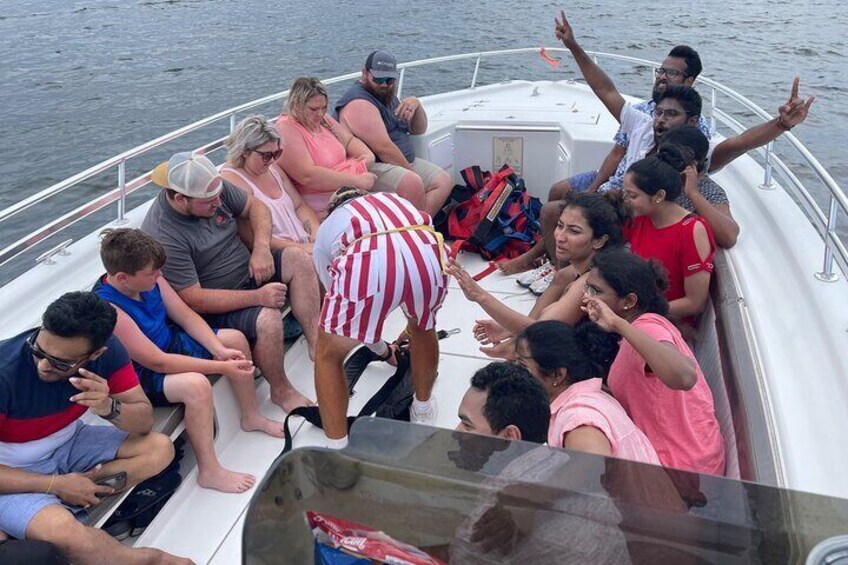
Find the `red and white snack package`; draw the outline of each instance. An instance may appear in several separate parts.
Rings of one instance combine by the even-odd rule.
[[[327,545],[354,556],[368,559],[388,565],[446,565],[444,562],[429,555],[415,547],[397,540],[384,533],[354,522],[335,518],[319,512],[306,511],[307,522],[317,543]]]

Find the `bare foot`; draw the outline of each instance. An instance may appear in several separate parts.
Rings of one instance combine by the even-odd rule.
[[[282,423],[265,417],[258,413],[251,416],[246,416],[241,419],[241,428],[245,431],[260,431],[277,438],[285,438],[284,429]]]
[[[293,387],[290,386],[284,389],[272,390],[271,395],[272,402],[280,407],[287,413],[296,408],[302,406],[310,406],[314,403]]]
[[[530,252],[522,254],[518,257],[508,260],[497,261],[497,266],[500,272],[507,275],[515,274],[527,271],[533,268],[537,258],[532,256]]]
[[[221,467],[213,470],[204,469],[200,471],[198,477],[198,484],[202,487],[229,493],[241,493],[250,489],[255,484],[255,477],[250,474],[234,472]]]
[[[1,531],[0,532],[0,541],[4,541],[8,539],[8,535],[5,532]]]

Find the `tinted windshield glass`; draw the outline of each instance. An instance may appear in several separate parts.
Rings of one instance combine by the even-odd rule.
[[[384,420],[358,420],[351,432],[349,448],[340,453],[316,448],[295,450],[278,461],[251,503],[244,528],[244,563],[312,563],[312,537],[303,516],[310,509],[369,526],[456,563],[789,563],[802,562],[819,541],[848,531],[848,501],[585,454]]]

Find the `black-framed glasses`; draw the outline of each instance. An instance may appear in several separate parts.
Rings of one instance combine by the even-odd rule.
[[[664,75],[671,79],[675,79],[682,76],[685,77],[689,75],[685,72],[674,69],[659,67],[654,70],[655,75],[658,77]]]
[[[268,162],[273,161],[277,159],[282,155],[283,151],[282,149],[278,149],[274,151],[260,151],[253,149],[252,151],[257,154],[262,158],[263,162]]]
[[[36,340],[42,328],[38,328],[27,340],[26,343],[32,355],[39,360],[45,359],[52,367],[61,372],[68,372],[78,368],[88,361],[91,354],[87,354],[83,359],[73,361],[55,357],[43,351],[38,345]]]
[[[395,83],[396,79],[392,77],[387,77],[377,78],[372,76],[372,79],[376,84],[381,85],[392,85]]]

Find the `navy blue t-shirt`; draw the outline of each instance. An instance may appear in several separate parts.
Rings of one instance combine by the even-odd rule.
[[[40,379],[37,372],[36,362],[25,341],[37,330],[32,329],[16,336],[0,342],[0,442],[22,443],[41,439],[64,428],[79,418],[87,411],[87,407],[71,402],[70,397],[80,392],[67,380],[47,382]],[[125,348],[116,337],[112,336],[106,342],[107,350],[97,359],[87,364],[83,367],[107,380],[111,394],[119,394],[139,385],[138,378]]]

